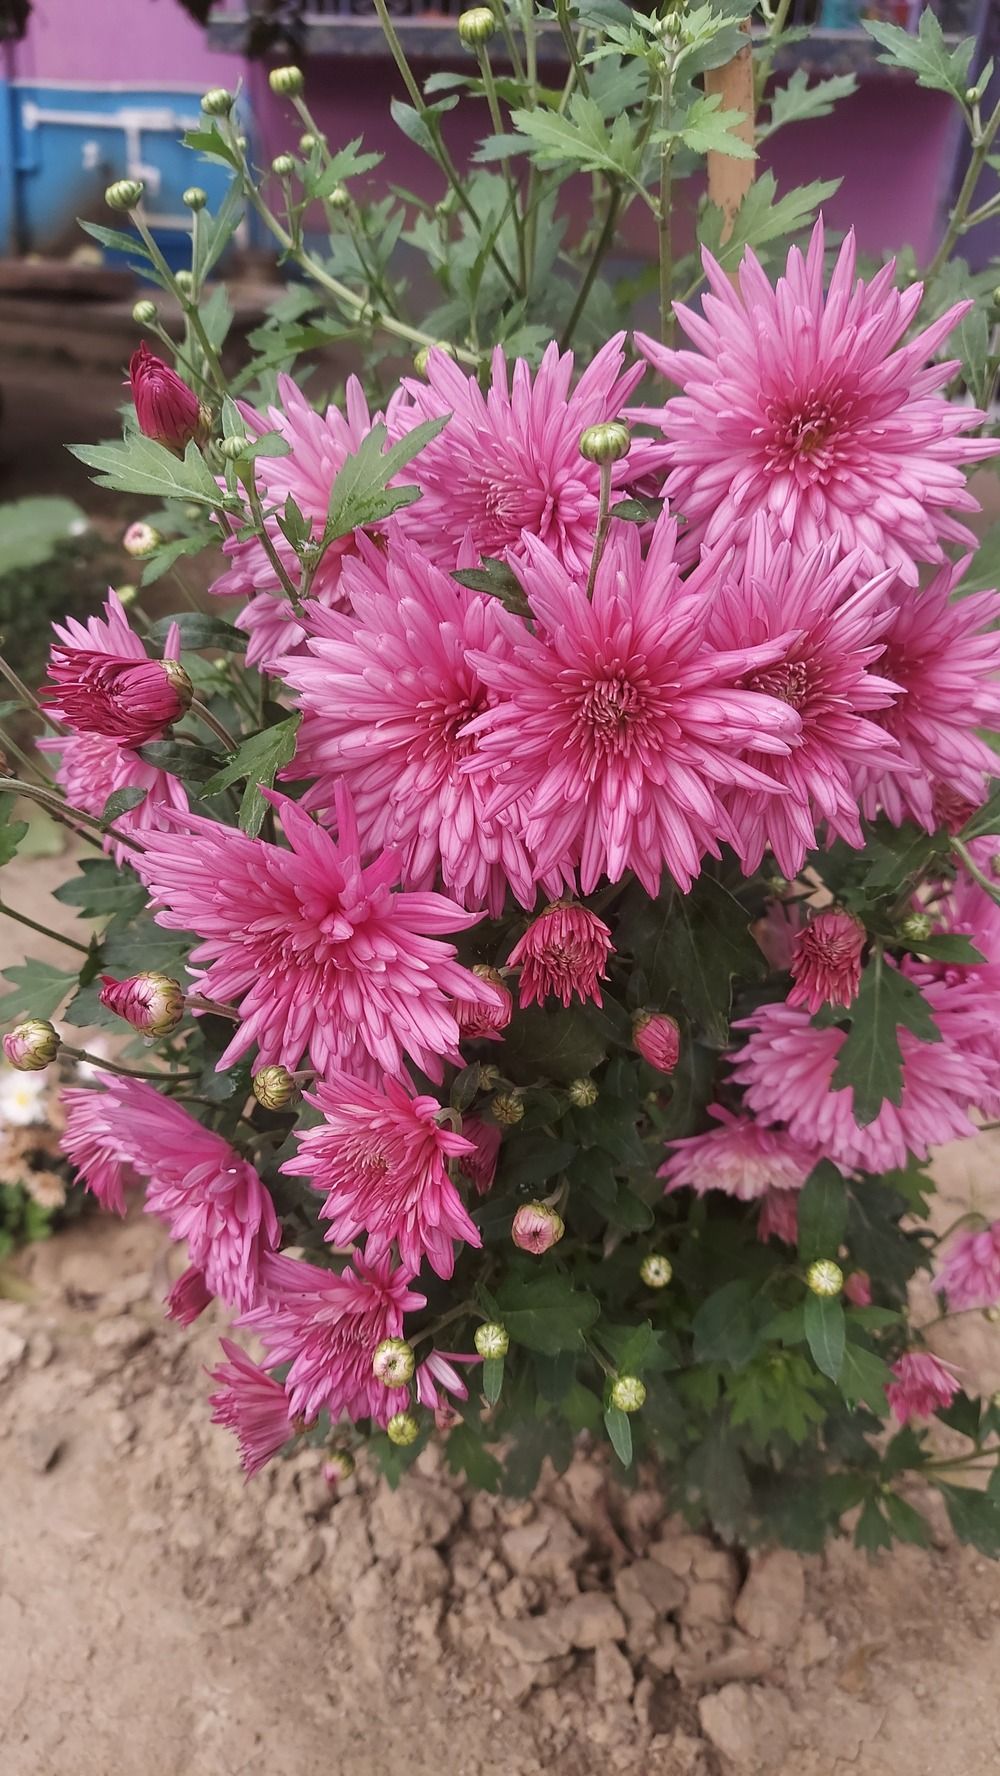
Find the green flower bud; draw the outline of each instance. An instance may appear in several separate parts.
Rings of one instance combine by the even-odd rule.
[[[266,1110],[275,1112],[286,1108],[295,1101],[298,1095],[298,1088],[292,1075],[286,1067],[278,1064],[263,1067],[253,1076],[252,1089],[257,1102]]]
[[[487,43],[497,29],[497,20],[491,8],[486,5],[472,8],[460,14],[458,20],[458,32],[461,42],[466,48],[475,49]]]
[[[208,90],[201,98],[201,109],[206,115],[220,117],[229,115],[232,110],[235,101],[233,96],[226,88],[219,87]]]
[[[152,300],[142,299],[135,304],[132,311],[132,317],[136,324],[144,326],[150,326],[156,322],[158,314],[157,306]]]
[[[3,1036],[2,1043],[3,1052],[8,1062],[15,1070],[29,1072],[42,1071],[55,1059],[60,1047],[60,1039],[52,1024],[48,1020],[28,1019],[18,1024],[14,1029]]]
[[[129,179],[121,179],[111,184],[105,191],[105,201],[108,207],[116,211],[129,212],[138,206],[142,198],[144,187],[141,182]]]
[[[138,589],[136,585],[132,584],[126,584],[117,586],[117,594],[120,602],[126,609],[135,602],[138,596]]]
[[[495,1095],[491,1101],[491,1108],[495,1120],[503,1126],[514,1126],[523,1119],[525,1112],[524,1105],[520,1097],[513,1093],[500,1093]]]
[[[624,458],[630,450],[631,438],[628,426],[619,421],[609,421],[587,427],[579,438],[579,453],[587,460],[597,464],[612,464]]]
[[[182,203],[189,209],[196,212],[201,211],[206,207],[208,200],[207,194],[203,188],[193,186],[186,189],[182,195]]]
[[[400,1412],[391,1417],[386,1427],[386,1434],[392,1443],[401,1447],[408,1447],[415,1443],[419,1435],[419,1425],[414,1415],[408,1412]]]
[[[283,154],[272,159],[271,170],[276,177],[283,178],[289,178],[295,172],[295,160],[290,154]]]
[[[380,1342],[373,1355],[372,1368],[374,1376],[388,1388],[394,1389],[406,1386],[414,1375],[415,1361],[413,1349],[406,1340],[398,1337],[391,1337]]]
[[[301,153],[306,156],[310,155],[320,139],[311,132],[306,132],[299,139],[299,148]]]
[[[811,1292],[820,1297],[833,1298],[841,1293],[844,1281],[843,1273],[839,1265],[833,1260],[821,1259],[810,1264],[806,1273],[806,1283]]]
[[[346,211],[351,205],[352,199],[347,187],[338,183],[325,201],[334,211]]]
[[[486,1322],[477,1328],[474,1335],[474,1342],[477,1353],[485,1360],[504,1358],[509,1348],[509,1336],[505,1327],[500,1322]]]
[[[431,350],[436,350],[443,353],[453,359],[455,358],[455,349],[450,342],[443,340],[436,340],[433,344],[420,347],[416,353],[413,360],[414,368],[418,374],[422,376],[426,375]]]
[[[901,921],[899,929],[901,934],[907,941],[918,943],[930,937],[934,929],[934,921],[927,913],[919,912],[911,912]]]
[[[279,96],[293,97],[301,95],[304,89],[304,77],[302,72],[297,66],[290,65],[272,69],[268,78],[271,91]]]
[[[356,1466],[354,1457],[348,1449],[334,1448],[327,1453],[324,1463],[324,1476],[333,1485],[348,1479],[354,1474]]]
[[[609,1399],[611,1405],[624,1413],[630,1414],[639,1410],[645,1402],[647,1391],[644,1383],[638,1377],[630,1375],[619,1375],[610,1386]]]
[[[571,1103],[577,1108],[589,1108],[598,1100],[599,1091],[595,1082],[589,1078],[579,1078],[570,1082],[567,1088],[567,1093]]]
[[[192,293],[194,286],[194,280],[191,271],[186,269],[180,269],[174,275],[174,280],[178,291],[182,296],[187,297]]]
[[[658,1289],[666,1287],[672,1279],[673,1269],[671,1262],[665,1255],[657,1253],[649,1253],[643,1260],[640,1266],[640,1279],[650,1288]]]
[[[250,438],[245,434],[234,434],[220,440],[218,447],[225,460],[235,462],[244,456],[251,443]]]

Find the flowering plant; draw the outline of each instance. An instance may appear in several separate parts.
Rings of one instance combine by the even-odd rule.
[[[136,232],[89,231],[134,255],[184,319],[177,342],[148,298],[134,312],[173,364],[143,343],[133,355],[125,440],[76,450],[101,483],[162,503],[127,534],[146,587],[206,550],[222,550],[209,591],[238,602],[233,622],[195,607],[155,621],[111,592],[103,615],[58,625],[38,710],[49,731],[8,791],[35,798],[97,846],[57,897],[95,925],[80,970],[29,962],[9,971],[7,1059],[16,1070],[55,1062],[67,1027],[101,1023],[153,1046],[143,1067],[129,1048],[64,1094],[64,1153],[100,1203],[121,1214],[135,1190],[188,1254],[166,1310],[185,1325],[217,1298],[257,1349],[224,1340],[211,1408],[236,1433],[248,1474],[305,1438],[342,1474],[363,1445],[395,1479],[432,1436],[475,1485],[530,1491],[544,1458],[565,1466],[577,1433],[606,1434],[621,1466],[649,1457],[680,1506],[731,1534],[815,1546],[852,1506],[863,1545],[927,1534],[901,1487],[914,1472],[938,1479],[959,1533],[1000,1553],[995,1494],[962,1487],[961,1469],[989,1466],[1000,1410],[969,1395],[908,1313],[908,1282],[926,1268],[946,1309],[979,1311],[1000,1304],[1000,1227],[968,1223],[940,1255],[927,1219],[932,1149],[1000,1113],[1000,817],[988,734],[1000,713],[1000,599],[975,563],[967,468],[1000,452],[985,423],[997,367],[990,300],[951,253],[972,212],[973,178],[924,281],[858,272],[851,235],[833,252],[815,212],[830,188],[749,187],[753,116],[781,45],[786,8],[763,8],[755,84],[740,43],[752,5],[555,8],[568,66],[561,96],[538,84],[535,8],[474,8],[458,21],[477,72],[418,83],[381,0],[375,1],[412,102],[393,113],[446,183],[440,204],[362,195],[376,157],[322,139],[294,67],[270,75],[305,127],[299,148],[257,176],[229,93],[209,92],[190,146],[233,172],[218,215],[193,186],[191,270],[171,272],[127,180],[108,191]],[[252,361],[228,374],[226,291],[205,283],[248,204],[302,275],[251,337]],[[626,339],[621,298],[601,272],[615,230],[633,204],[653,213],[659,249],[660,330]],[[919,36],[871,25],[890,57],[956,96],[980,171],[999,127],[928,13]],[[328,404],[292,372],[300,358],[339,339],[365,373]],[[440,282],[440,305],[414,325],[392,251],[403,227]],[[441,123],[462,92],[494,126],[469,177],[454,165]],[[710,153],[699,257],[673,258],[671,205]],[[766,100],[759,127],[828,109],[836,86],[795,77]],[[594,190],[598,215],[579,248],[563,247],[557,204]],[[968,1441],[944,1466],[926,1429],[935,1414]],[[511,72],[498,82],[489,45],[498,32]]]

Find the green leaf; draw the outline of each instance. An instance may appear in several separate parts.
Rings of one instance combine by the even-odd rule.
[[[451,577],[465,587],[497,597],[506,608],[520,615],[530,615],[530,606],[520,581],[507,563],[487,556],[479,569],[464,569],[453,572]]]
[[[820,80],[810,85],[806,69],[796,68],[785,86],[775,90],[771,100],[769,120],[757,132],[758,144],[789,123],[805,121],[829,115],[838,101],[851,95],[857,88],[857,79],[853,73]]]
[[[853,1094],[853,1116],[861,1127],[874,1121],[884,1100],[899,1105],[902,1093],[902,1062],[896,1029],[904,1027],[924,1042],[940,1041],[940,1033],[928,1005],[916,984],[889,963],[877,947],[863,971],[859,995],[852,1009],[850,1031],[839,1052],[831,1083],[833,1090],[851,1087]]]
[[[814,1361],[821,1372],[835,1382],[839,1379],[845,1351],[845,1323],[843,1306],[839,1299],[818,1296],[810,1292],[804,1304],[804,1325],[807,1342]]]
[[[720,206],[710,205],[705,213],[698,237],[727,270],[740,262],[747,244],[756,248],[810,226],[818,210],[838,189],[841,180],[817,181],[791,190],[778,199],[774,174],[768,170],[754,182],[737,212],[731,233],[724,242],[723,233],[727,219]]]
[[[721,94],[698,94],[677,129],[653,132],[652,141],[679,139],[688,149],[699,155],[713,152],[740,159],[756,159],[754,147],[735,133],[746,120],[745,113],[737,110],[721,110]]]
[[[752,1312],[753,1284],[746,1278],[739,1278],[725,1284],[705,1298],[692,1321],[693,1352],[695,1363],[725,1363],[740,1369],[753,1358],[758,1342],[758,1333]]]
[[[892,1532],[877,1502],[870,1497],[865,1501],[856,1526],[854,1536],[855,1546],[867,1552],[872,1553],[891,1547],[893,1538]]]
[[[619,924],[619,935],[645,976],[653,1000],[662,1004],[672,992],[680,995],[693,1020],[701,1026],[708,1041],[721,1047],[727,1040],[733,978],[752,980],[764,975],[766,963],[749,930],[749,914],[727,890],[709,877],[702,877],[686,896],[672,890],[653,901],[641,891],[629,892]]]
[[[148,253],[144,243],[136,236],[79,218],[77,225],[90,236],[101,244],[115,251],[127,254],[133,254],[144,260],[148,260]]]
[[[504,1034],[503,1063],[505,1074],[517,1083],[536,1084],[543,1079],[565,1082],[588,1075],[605,1057],[606,1046],[580,1006],[551,1010],[533,1006],[517,1012]]]
[[[963,102],[969,82],[969,69],[975,45],[974,37],[965,38],[949,53],[940,21],[928,6],[920,15],[918,34],[891,24],[865,19],[861,21],[865,31],[889,53],[877,57],[880,63],[914,72],[919,86],[948,93]]]
[[[98,485],[124,492],[133,492],[167,500],[176,498],[214,508],[221,504],[223,496],[195,443],[190,441],[182,459],[151,439],[135,432],[121,442],[71,447],[71,453],[87,466],[98,471],[93,478]]]
[[[335,153],[324,167],[314,183],[306,179],[306,187],[312,197],[319,198],[329,197],[339,186],[351,178],[360,176],[375,169],[382,162],[383,156],[375,152],[360,152],[362,137],[358,136]]]
[[[161,972],[173,978],[183,979],[186,960],[191,949],[199,940],[192,934],[167,930],[156,924],[152,917],[144,912],[127,923],[115,921],[105,934],[102,943],[102,955],[107,971],[124,978],[139,971]]]
[[[203,784],[218,772],[220,765],[220,755],[210,748],[195,744],[185,745],[177,741],[163,740],[149,742],[137,749],[139,757],[148,764],[190,783]]]
[[[47,1021],[52,1019],[72,988],[78,984],[79,972],[62,970],[48,963],[32,959],[3,971],[3,978],[13,990],[0,1000],[0,1017],[6,1020],[33,1018]]]
[[[581,171],[608,173],[634,184],[640,174],[642,157],[631,116],[620,113],[609,126],[596,102],[578,91],[571,98],[567,112],[561,115],[542,109],[515,109],[510,115],[517,135],[499,138],[481,146],[474,156],[476,160],[507,158],[514,152],[528,152],[540,167],[563,169],[574,167]]]
[[[929,1547],[931,1539],[929,1524],[920,1512],[897,1494],[890,1492],[882,1496],[882,1506],[894,1535],[900,1541],[923,1547]]]
[[[329,541],[348,534],[358,527],[378,521],[403,506],[411,504],[420,496],[417,487],[389,487],[388,483],[430,442],[444,429],[450,419],[448,415],[420,423],[389,449],[384,449],[388,432],[383,424],[374,425],[356,452],[347,457],[332,484],[324,535]]]
[[[482,1367],[482,1383],[484,1395],[489,1405],[495,1405],[500,1397],[503,1384],[505,1368],[505,1357],[485,1358]]]
[[[966,572],[956,587],[955,596],[960,597],[977,591],[993,589],[1000,583],[1000,524],[996,524],[987,531],[974,555]],[[996,832],[997,826],[981,827],[980,832]],[[962,839],[970,836],[967,830],[963,830]],[[978,821],[978,815],[972,818]]]
[[[213,123],[184,133],[183,140],[184,145],[198,153],[207,160],[224,164],[235,170],[239,169],[239,159],[235,150],[229,146],[217,126]]]
[[[845,1399],[852,1404],[862,1399],[879,1416],[884,1417],[886,1412],[885,1386],[891,1379],[890,1371],[883,1360],[863,1346],[852,1342],[846,1342],[838,1382]]]
[[[629,1415],[613,1405],[605,1409],[603,1417],[608,1436],[614,1450],[623,1467],[628,1468],[632,1463],[633,1448],[631,1424]]]
[[[182,558],[195,556],[203,552],[211,541],[203,533],[174,539],[160,545],[148,556],[143,559],[141,585],[146,586],[155,583]],[[152,624],[150,634],[158,625]]]
[[[52,559],[58,545],[90,529],[89,521],[80,507],[68,499],[47,496],[25,498],[18,501],[0,504],[0,577],[38,566]]]
[[[484,1447],[481,1435],[473,1425],[463,1422],[454,1427],[445,1441],[445,1457],[450,1471],[455,1474],[464,1473],[470,1485],[480,1490],[492,1493],[498,1491],[502,1477],[502,1469],[495,1457]]]
[[[798,1198],[798,1255],[806,1263],[818,1258],[835,1258],[846,1233],[848,1202],[844,1179],[838,1168],[829,1161],[820,1161],[808,1178]]]
[[[196,611],[189,610],[162,617],[150,626],[147,638],[158,647],[164,644],[172,626],[176,625],[179,631],[181,648],[190,651],[217,648],[232,652],[246,650],[247,636],[232,625],[215,616]]]
[[[985,957],[975,947],[969,938],[960,933],[946,933],[908,943],[906,947],[923,957],[935,960],[970,965],[985,962]]]
[[[504,1186],[522,1189],[542,1183],[564,1170],[578,1151],[574,1142],[555,1139],[545,1132],[531,1132],[524,1134],[516,1130],[506,1136],[501,1151],[501,1176]]]
[[[1000,1500],[990,1494],[938,1482],[939,1489],[944,1498],[953,1529],[960,1540],[970,1544],[988,1558],[1000,1558]]]
[[[106,825],[113,825],[121,815],[137,808],[146,798],[147,792],[144,788],[129,786],[113,792],[108,796],[101,814],[101,822]]]
[[[501,1317],[512,1341],[548,1355],[555,1355],[564,1350],[582,1349],[582,1334],[596,1322],[600,1311],[598,1301],[587,1292],[574,1290],[568,1278],[553,1275],[538,1279],[509,1276],[498,1290],[496,1297]]]
[[[253,836],[259,834],[268,806],[261,787],[272,787],[279,770],[292,759],[295,748],[295,738],[301,717],[296,713],[284,721],[264,730],[244,741],[226,765],[204,784],[203,792],[207,797],[216,794],[242,778],[247,778],[247,787],[241,803],[239,822],[241,829]]]
[[[25,821],[7,821],[0,828],[0,867],[11,861],[16,854],[21,843],[29,831],[29,824]]]
[[[117,915],[128,917],[141,911],[146,901],[145,890],[131,872],[120,871],[110,859],[95,859],[87,858],[78,863],[79,875],[70,879],[54,891],[54,898],[64,905],[76,908],[86,917],[99,918]]]
[[[438,124],[440,117],[455,107],[458,102],[457,96],[452,96],[419,110],[395,98],[390,101],[390,112],[394,121],[403,133],[426,153],[435,158],[437,152],[437,146],[433,128]]]

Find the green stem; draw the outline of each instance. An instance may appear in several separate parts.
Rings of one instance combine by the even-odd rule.
[[[525,70],[517,43],[509,24],[503,0],[493,0],[492,10],[497,18],[503,40],[515,79],[522,84],[525,82]]]
[[[218,393],[226,394],[226,382],[218,356],[206,333],[199,313],[197,301],[192,299],[192,295],[180,289],[169,265],[160,251],[149,229],[138,212],[133,212],[132,220],[146,247],[151,260],[180,306],[202,349],[209,378]]]
[[[0,901],[0,913],[41,935],[60,943],[86,956],[90,954],[88,946],[77,942],[17,911],[4,902]]]
[[[255,475],[255,466],[253,462],[238,471],[238,477],[245,493],[261,543],[282,588],[297,614],[303,614],[299,591],[291,580],[268,531]]]
[[[519,195],[509,161],[503,161],[503,173],[515,229],[518,257],[520,289],[527,296],[527,263],[524,222],[519,206]],[[504,134],[504,125],[487,44],[477,45],[477,56],[492,124],[496,135]]]
[[[774,12],[769,20],[767,38],[759,53],[757,67],[755,71],[755,106],[759,105],[772,70],[780,39],[785,27],[791,8],[792,0],[779,0]]]
[[[217,737],[231,754],[239,750],[239,742],[199,699],[193,699],[190,705],[190,713],[194,716]]]
[[[607,210],[599,237],[588,257],[586,271],[579,287],[573,308],[561,335],[560,350],[565,351],[569,346],[584,310],[598,273],[614,238],[615,230],[622,203],[622,188],[617,182],[611,181]]]
[[[600,464],[600,482],[598,516],[593,550],[587,584],[587,595],[588,601],[592,598],[596,581],[596,577],[603,554],[610,524],[610,502],[613,466],[610,462]]]
[[[64,821],[73,820],[103,836],[109,836],[127,848],[141,852],[144,848],[129,835],[122,832],[113,825],[106,824],[95,817],[65,803],[56,795],[37,785],[27,783],[20,779],[3,777],[0,781],[0,794],[7,792],[35,801],[58,819]]]
[[[581,61],[578,47],[570,19],[568,0],[556,0],[556,18],[566,51],[570,67],[570,71],[576,86],[584,97],[589,96],[589,84]]]
[[[952,850],[960,859],[967,872],[996,904],[1000,905],[1000,888],[990,880],[978,866],[965,844],[958,837],[953,837],[951,843]]]
[[[99,1071],[109,1072],[120,1076],[161,1081],[165,1083],[182,1082],[201,1077],[200,1072],[170,1073],[162,1069],[152,1070],[133,1069],[63,1043],[60,1048],[60,1054],[74,1060],[93,1066]]]
[[[974,192],[995,137],[1000,129],[1000,101],[984,127],[978,126],[978,119],[973,120],[972,151],[968,167],[953,208],[945,234],[923,277],[925,294],[940,274],[965,227]]]
[[[9,683],[21,702],[59,735],[66,735],[69,730],[59,721],[48,713],[37,697],[20,678],[6,660],[0,654],[0,675]]]
[[[660,335],[665,345],[672,342],[674,327],[672,299],[673,267],[672,202],[672,162],[675,143],[666,136],[660,146],[660,170],[657,214],[658,220],[659,297]],[[674,72],[672,59],[664,64],[662,78],[660,112],[660,129],[666,133],[670,126]]]
[[[51,779],[46,773],[40,761],[37,761],[26,754],[4,729],[0,728],[0,748],[17,760],[21,767],[33,773],[44,786],[48,787],[51,783]]]

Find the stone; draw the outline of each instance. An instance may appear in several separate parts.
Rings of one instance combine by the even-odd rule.
[[[153,1335],[152,1328],[126,1315],[100,1321],[94,1326],[92,1336],[95,1347],[103,1352],[122,1357],[131,1356],[152,1340]]]
[[[778,1648],[791,1647],[797,1636],[805,1605],[805,1583],[803,1565],[799,1556],[789,1550],[777,1549],[763,1554],[753,1562],[749,1575],[736,1601],[734,1613],[737,1624],[752,1638]]]
[[[0,1382],[9,1378],[25,1356],[28,1348],[27,1340],[23,1336],[0,1323]]]
[[[509,1568],[516,1574],[530,1571],[535,1558],[547,1539],[550,1525],[542,1519],[507,1531],[501,1538],[500,1551]]]
[[[28,1365],[32,1370],[39,1371],[48,1366],[52,1361],[56,1353],[56,1347],[53,1339],[46,1331],[38,1331],[31,1336],[28,1354]]]
[[[571,1642],[559,1614],[546,1615],[511,1621],[498,1621],[492,1626],[491,1639],[498,1652],[510,1659],[529,1665],[540,1665],[551,1659],[562,1657],[570,1651]]]
[[[787,1699],[779,1690],[731,1683],[699,1699],[698,1712],[702,1732],[716,1751],[730,1760],[735,1770],[761,1776],[778,1769],[790,1747],[791,1708]]]
[[[655,1643],[646,1655],[648,1663],[659,1673],[666,1675],[673,1671],[680,1651],[680,1644],[676,1628],[670,1623],[660,1626]]]
[[[463,1513],[457,1496],[437,1483],[409,1474],[394,1492],[386,1487],[377,1495],[371,1515],[370,1532],[376,1554],[383,1558],[397,1556],[421,1546],[436,1546],[445,1541]]]
[[[419,1605],[427,1604],[444,1595],[448,1588],[449,1580],[448,1570],[442,1557],[432,1547],[421,1547],[404,1556],[400,1563],[396,1580],[397,1593],[404,1602]]]
[[[322,1563],[325,1552],[324,1542],[318,1531],[299,1537],[284,1546],[280,1545],[274,1558],[267,1562],[265,1569],[268,1580],[275,1590],[284,1590],[313,1573]]]
[[[682,1683],[691,1688],[717,1687],[727,1683],[754,1681],[767,1675],[775,1665],[774,1650],[765,1644],[740,1635],[722,1650],[704,1657],[688,1654],[677,1657],[675,1670]]]
[[[49,1471],[56,1463],[63,1449],[63,1438],[58,1422],[41,1421],[33,1424],[24,1439],[23,1451],[26,1462],[32,1471],[40,1474]]]
[[[650,1546],[649,1553],[650,1557],[666,1567],[678,1577],[687,1577],[694,1569],[695,1557],[714,1550],[707,1538],[690,1533],[673,1533],[663,1536]]]
[[[728,1587],[711,1580],[702,1581],[698,1580],[690,1587],[680,1612],[680,1618],[685,1627],[699,1627],[706,1624],[727,1624],[732,1618],[732,1597]]]
[[[594,1664],[595,1694],[598,1705],[604,1706],[618,1702],[627,1702],[631,1699],[634,1687],[634,1675],[631,1664],[623,1652],[613,1642],[597,1646]]]
[[[624,1640],[626,1633],[626,1622],[621,1612],[609,1596],[602,1592],[584,1592],[567,1604],[561,1612],[562,1625],[571,1646],[583,1650],[592,1650],[606,1643]]]

